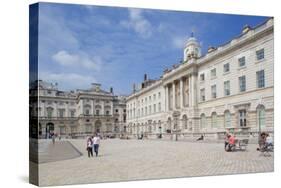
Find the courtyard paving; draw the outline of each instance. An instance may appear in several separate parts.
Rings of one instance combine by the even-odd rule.
[[[52,185],[75,184],[120,181],[134,180],[153,179],[183,177],[200,176],[243,173],[272,172],[274,169],[274,164],[273,155],[266,157],[260,155],[260,152],[256,151],[256,145],[252,144],[249,145],[247,151],[227,152],[224,151],[224,145],[219,143],[200,143],[182,142],[155,140],[129,140],[110,139],[101,141],[100,150],[100,156],[91,158],[88,158],[86,148],[86,140],[69,140],[74,147],[80,151],[83,155],[75,158],[39,164],[39,184],[42,186]],[[60,149],[59,155],[63,155],[63,149]]]

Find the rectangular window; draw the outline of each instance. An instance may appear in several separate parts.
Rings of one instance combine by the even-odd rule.
[[[242,67],[246,65],[245,56],[242,57],[238,59],[239,65],[239,67]]]
[[[205,75],[204,74],[200,74],[200,81],[204,81],[205,79]]]
[[[205,101],[205,89],[203,88],[204,89],[200,89],[200,99],[202,102]]]
[[[226,73],[230,71],[229,64],[230,63],[227,63],[223,65],[224,71],[224,73]]]
[[[155,114],[156,112],[156,104],[154,104],[154,109],[153,110]]]
[[[246,127],[246,110],[239,110],[239,123],[240,127]]]
[[[153,100],[156,100],[156,94],[153,95]]]
[[[161,97],[161,93],[159,91],[158,96],[159,100]]]
[[[63,109],[59,109],[59,117],[64,117],[64,110]]]
[[[47,109],[47,117],[50,118],[52,117],[52,112],[54,112],[50,109]]]
[[[158,103],[158,112],[161,112],[161,103]]]
[[[257,72],[256,71],[257,83],[257,88],[261,88],[265,87],[264,71],[265,70],[262,70]]]
[[[225,81],[224,84],[224,95],[226,96],[230,95],[230,81]]]
[[[259,49],[261,50],[256,51],[256,58],[257,60],[261,60],[264,59],[264,49]]]
[[[216,98],[217,97],[216,92],[216,85],[212,85],[214,86],[211,86],[211,92],[212,98]]]
[[[211,70],[211,78],[215,78],[216,76],[216,68],[215,68]]]
[[[145,107],[145,115],[147,115],[147,107]]]
[[[99,115],[99,110],[96,110],[96,115]]]
[[[151,104],[149,107],[149,114],[151,114],[152,113]]]
[[[246,91],[246,80],[245,76],[241,76],[240,78],[239,76],[239,86],[240,92],[242,92]]]
[[[72,117],[76,116],[75,115],[75,111],[74,110],[70,111],[71,118]]]

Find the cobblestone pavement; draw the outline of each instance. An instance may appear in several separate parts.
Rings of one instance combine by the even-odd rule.
[[[272,172],[274,169],[274,164],[273,155],[268,157],[262,156],[256,149],[256,145],[249,145],[247,151],[225,152],[223,144],[213,143],[198,143],[151,140],[125,140],[114,139],[110,140],[102,140],[100,148],[100,156],[92,158],[88,158],[86,148],[85,140],[71,140],[72,144],[83,153],[83,156],[73,159],[40,164],[39,170],[40,186],[52,185],[75,184],[120,181],[148,179],[154,179],[180,177],[200,176],[243,173]]]

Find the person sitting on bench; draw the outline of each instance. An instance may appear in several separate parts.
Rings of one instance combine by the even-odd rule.
[[[228,142],[227,151],[234,151],[235,147],[235,137],[234,136],[229,134],[228,137]]]

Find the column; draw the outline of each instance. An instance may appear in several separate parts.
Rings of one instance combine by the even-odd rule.
[[[183,88],[183,78],[180,78],[180,101],[179,99],[180,103],[180,108],[182,109],[183,108],[183,104],[184,100],[183,99],[184,95]]]
[[[177,109],[176,108],[176,99],[175,95],[176,97],[175,88],[175,82],[173,82],[172,85],[173,99],[173,110]]]
[[[192,106],[192,80],[191,82],[192,76],[190,75],[189,74],[188,79],[189,85],[188,83],[189,91],[189,98],[188,101],[189,99],[189,104],[187,105]]]
[[[169,96],[168,89],[168,85],[166,85],[165,88],[165,104],[166,112],[170,111],[169,110]]]

